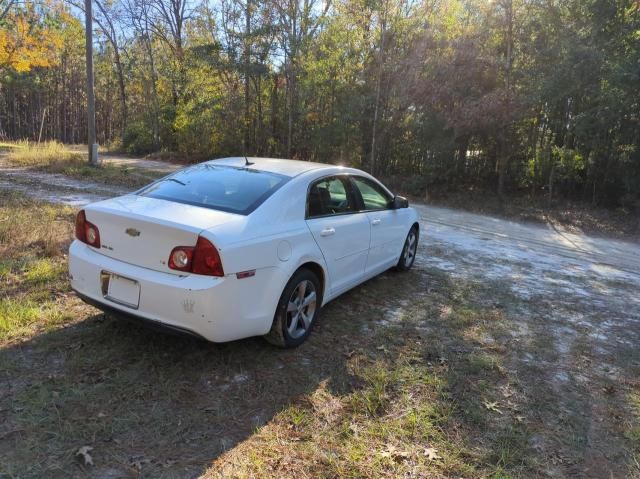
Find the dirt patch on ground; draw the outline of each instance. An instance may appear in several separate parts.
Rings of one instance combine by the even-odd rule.
[[[532,196],[526,193],[514,194],[502,201],[493,193],[477,191],[466,191],[443,195],[436,195],[428,202],[435,206],[452,208],[524,222],[554,225],[560,226],[572,232],[598,236],[636,241],[640,240],[640,204],[630,204],[618,207],[603,207],[595,206],[589,202],[564,199],[555,199],[550,202],[544,195]]]
[[[46,165],[41,167],[27,167],[13,166],[7,159],[6,154],[0,153],[0,188],[6,191],[13,191],[40,200],[72,206],[78,206],[127,193],[149,183],[160,176],[176,170],[177,166],[159,162],[119,157],[115,156],[104,160],[104,167],[96,169],[73,161],[66,163]]]

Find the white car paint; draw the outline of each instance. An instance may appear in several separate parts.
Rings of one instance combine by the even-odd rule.
[[[99,249],[77,240],[72,243],[69,253],[69,269],[72,289],[94,304],[191,332],[216,343],[265,334],[270,330],[278,301],[289,279],[303,264],[312,263],[322,270],[323,305],[346,291],[393,266],[397,263],[410,228],[417,223],[417,215],[413,208],[350,213],[311,219],[305,219],[308,188],[314,180],[333,175],[358,175],[378,182],[365,172],[351,168],[300,161],[251,158],[251,169],[276,173],[291,178],[248,216],[138,195],[133,193],[89,205],[84,209],[87,221],[98,227],[102,243]],[[224,277],[205,276],[173,270],[168,267],[168,257],[175,246],[194,245],[198,236],[208,239],[218,250],[224,270]],[[137,308],[112,300],[104,289],[102,273],[137,281],[139,300]],[[244,157],[210,161],[211,164],[244,167]],[[238,273],[255,270],[255,275],[239,279]],[[126,229],[140,234],[126,234]]]

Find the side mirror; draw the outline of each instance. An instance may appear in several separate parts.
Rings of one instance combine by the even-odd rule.
[[[392,209],[408,208],[409,204],[407,198],[400,196],[395,196],[392,201],[392,206],[391,204]]]

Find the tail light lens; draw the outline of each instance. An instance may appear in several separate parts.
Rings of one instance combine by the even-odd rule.
[[[171,252],[168,263],[169,268],[176,270],[190,272],[196,274],[224,277],[224,272],[219,254],[217,249],[208,239],[199,236],[195,247],[177,246]]]
[[[93,247],[100,248],[100,238],[99,229],[93,224],[87,221],[86,218],[85,211],[83,209],[77,214],[75,226],[75,235],[77,239]]]
[[[190,272],[191,270],[192,261],[194,249],[193,247],[177,247],[172,250],[170,255],[168,264],[169,268],[177,270]]]

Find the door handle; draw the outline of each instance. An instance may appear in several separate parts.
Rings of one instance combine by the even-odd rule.
[[[381,220],[378,218],[372,220],[372,225],[377,225],[381,223]]]
[[[335,234],[335,229],[333,228],[326,228],[322,230],[321,229],[320,235],[324,237],[325,236],[329,236]]]

